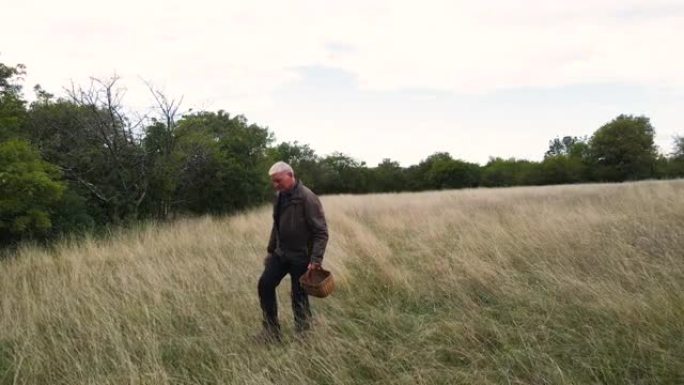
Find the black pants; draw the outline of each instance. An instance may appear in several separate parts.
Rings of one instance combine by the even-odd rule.
[[[293,261],[281,256],[273,254],[266,262],[264,271],[259,279],[258,288],[259,297],[264,319],[263,322],[264,327],[272,331],[279,332],[280,328],[278,316],[276,293],[276,288],[288,272],[291,278],[291,296],[296,331],[303,331],[310,328],[311,312],[307,294],[302,288],[299,283],[299,278],[307,271],[308,261]]]

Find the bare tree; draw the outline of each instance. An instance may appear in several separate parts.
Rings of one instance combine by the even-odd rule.
[[[147,86],[154,99],[155,103],[154,109],[157,111],[158,115],[152,117],[152,123],[161,123],[160,141],[158,150],[164,155],[168,155],[173,151],[174,143],[174,131],[176,127],[176,120],[182,115],[179,110],[183,100],[183,95],[177,100],[168,98],[162,91],[155,87],[149,81],[145,81]]]
[[[177,185],[178,164],[173,155],[175,147],[177,120],[181,115],[180,108],[183,98],[176,99],[167,97],[167,95],[146,80],[147,86],[155,101],[154,109],[156,113],[151,119],[151,123],[147,128],[144,146],[147,155],[151,163],[151,183],[155,186],[154,209],[158,218],[166,219],[172,211]]]
[[[121,102],[125,93],[124,89],[117,87],[118,77],[114,76],[105,80],[92,78],[88,88],[72,86],[67,92],[71,102],[80,108],[76,116],[79,123],[81,134],[86,136],[87,149],[77,149],[82,157],[91,157],[93,162],[88,169],[82,161],[76,168],[66,169],[67,175],[87,189],[106,207],[110,219],[116,223],[123,219],[137,219],[139,207],[145,198],[148,188],[147,165],[147,157],[134,133],[145,123],[145,116],[132,122],[123,111]]]

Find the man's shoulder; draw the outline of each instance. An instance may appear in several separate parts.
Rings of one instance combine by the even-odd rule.
[[[317,195],[310,189],[302,183],[300,181],[299,189],[302,196],[308,199],[313,198],[317,198]]]

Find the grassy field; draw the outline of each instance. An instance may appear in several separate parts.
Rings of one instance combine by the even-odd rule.
[[[283,345],[268,347],[254,344],[250,337],[260,330],[260,317],[256,288],[270,228],[270,208],[232,217],[185,220],[112,235],[109,239],[66,243],[49,252],[34,248],[22,249],[15,258],[0,262],[0,384],[605,384],[684,384],[684,181],[496,189],[360,196],[323,196],[331,235],[325,264],[337,277],[338,289],[329,299],[312,299],[316,322],[315,332],[306,343],[293,339],[288,277],[279,288],[281,316],[287,339]]]

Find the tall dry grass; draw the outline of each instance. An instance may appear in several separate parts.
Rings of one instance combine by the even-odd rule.
[[[261,327],[256,287],[270,225],[269,208],[233,217],[194,219],[114,234],[107,240],[87,239],[64,244],[51,252],[29,247],[0,265],[0,384],[368,384],[684,384],[684,181],[604,185],[468,190],[429,193],[323,197],[331,235],[325,263],[338,278],[338,290],[331,298],[312,300],[317,326],[309,341],[301,342],[289,336],[283,346],[256,346],[250,338]],[[282,321],[287,331],[292,330],[288,277],[279,288]]]

